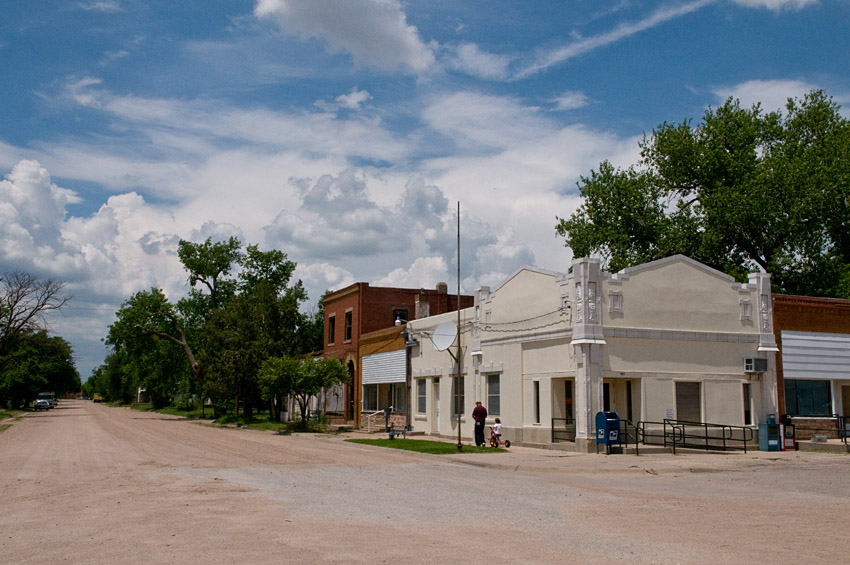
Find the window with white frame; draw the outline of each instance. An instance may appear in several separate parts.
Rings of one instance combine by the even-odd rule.
[[[486,375],[487,389],[487,402],[486,406],[489,415],[496,416],[500,415],[500,373]]]
[[[391,390],[390,395],[392,399],[392,403],[393,411],[400,412],[407,412],[407,389],[405,383],[390,383]]]
[[[421,414],[425,414],[427,405],[426,396],[426,379],[417,379],[417,413]]]
[[[465,414],[464,413],[464,379],[462,376],[459,378],[452,378],[452,405],[451,409],[453,415],[458,416],[458,411],[457,409],[459,405],[461,415]]]

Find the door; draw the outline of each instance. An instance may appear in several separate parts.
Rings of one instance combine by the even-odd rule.
[[[432,413],[432,433],[439,434],[440,432],[440,379],[436,377],[433,381],[433,392],[432,396],[433,400],[432,404],[433,408]]]
[[[850,418],[850,386],[844,385],[846,386],[842,386],[842,413],[845,418]]]

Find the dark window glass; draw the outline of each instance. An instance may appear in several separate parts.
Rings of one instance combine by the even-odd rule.
[[[345,329],[344,327],[345,335],[345,341],[350,341],[352,338],[352,319],[353,319],[351,311],[345,313]]]
[[[808,380],[786,379],[785,384],[786,410],[790,416],[826,416],[831,415],[831,401],[830,382],[826,380]]]

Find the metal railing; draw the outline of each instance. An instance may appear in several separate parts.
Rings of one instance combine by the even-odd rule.
[[[850,419],[845,416],[838,416],[838,420],[839,438],[843,440],[847,449],[848,446],[848,438],[850,438]]]
[[[746,454],[749,445],[754,443],[754,431],[752,427],[687,421],[670,419],[665,419],[661,422],[640,421],[637,425],[639,438],[645,445],[652,444],[661,444],[665,447],[671,446],[674,454],[677,448],[685,448],[711,450],[743,449]]]
[[[635,451],[635,455],[639,455],[640,429],[638,426],[627,419],[620,420],[620,437],[623,448],[629,448],[630,442],[634,445]]]
[[[565,442],[574,442],[576,435],[576,422],[574,418],[552,418],[551,432],[552,434],[552,443]]]
[[[385,416],[385,409],[384,411],[383,409],[367,415],[366,417],[367,429],[367,433],[371,433],[371,418],[378,415]]]

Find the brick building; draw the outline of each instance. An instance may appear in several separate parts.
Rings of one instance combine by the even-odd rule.
[[[413,289],[382,287],[373,287],[363,281],[324,295],[324,326],[323,355],[338,358],[347,365],[351,378],[348,384],[334,395],[339,400],[328,407],[329,415],[335,419],[358,426],[363,408],[363,383],[361,377],[360,340],[362,335],[395,326],[396,319],[401,323],[457,310],[458,296],[449,294],[446,283],[438,283],[437,289]],[[473,306],[473,297],[469,295],[460,295],[461,308]]]
[[[836,416],[850,417],[850,300],[783,295],[773,295],[773,310],[775,339],[780,351],[776,361],[778,402],[780,414],[788,414],[796,426],[798,438],[807,439],[817,432],[834,438],[838,433]]]

